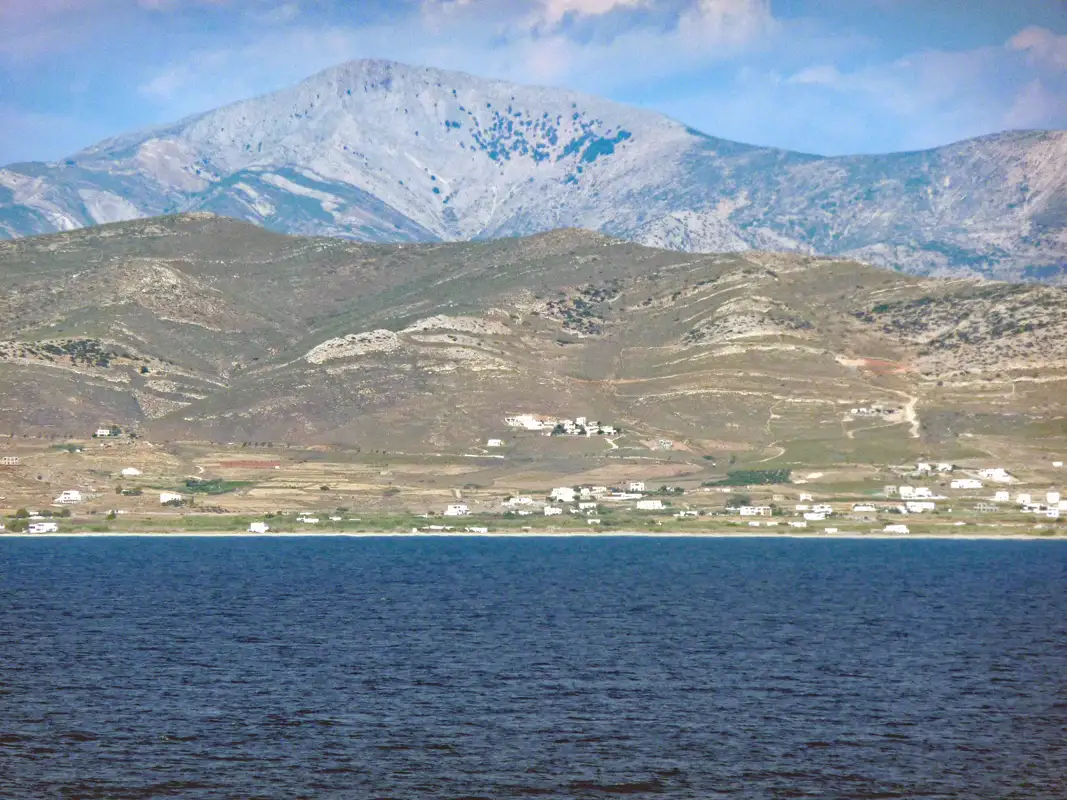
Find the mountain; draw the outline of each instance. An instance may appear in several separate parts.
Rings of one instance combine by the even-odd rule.
[[[621,425],[633,443],[670,438],[699,453],[787,448],[798,458],[883,459],[935,448],[944,455],[974,436],[1038,438],[1064,434],[1062,396],[1067,384],[1067,289],[1040,285],[918,278],[838,259],[758,252],[698,255],[655,249],[576,229],[486,242],[379,246],[334,238],[289,237],[203,212],[106,225],[0,244],[0,432],[75,436],[112,422],[158,439],[354,444],[412,453],[461,448],[505,432],[503,418],[517,412],[585,416]],[[878,405],[896,411],[868,417],[851,411]]]
[[[58,163],[25,163],[0,169],[0,236],[17,237],[175,212],[206,211],[250,221],[280,232],[345,237],[364,242],[460,241],[527,235],[569,225],[653,246],[696,252],[771,250],[840,256],[915,273],[1067,282],[1067,131],[1006,132],[922,152],[827,158],[735,143],[702,134],[660,115],[560,89],[535,88],[381,61],[356,61],[325,71],[289,89],[238,103],[170,125],[107,140]]]

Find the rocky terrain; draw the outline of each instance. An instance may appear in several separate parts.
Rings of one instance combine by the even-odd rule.
[[[1064,424],[1062,400],[1067,382],[1067,290],[1041,285],[910,277],[845,260],[760,252],[697,255],[651,248],[581,230],[562,230],[526,238],[453,244],[375,245],[337,239],[282,236],[232,219],[198,213],[119,223],[0,244],[0,430],[17,435],[78,435],[112,423],[158,440],[265,441],[408,449],[461,447],[504,432],[503,417],[518,411],[595,418],[618,424],[638,441],[669,439],[698,453],[788,446],[829,459],[916,449],[974,434],[1038,437]],[[892,411],[875,419],[853,413],[875,405]]]
[[[745,145],[710,137],[662,116],[564,90],[528,87],[386,62],[363,61],[344,64],[277,93],[248,100],[169,125],[107,140],[56,163],[14,164],[0,170],[0,236],[17,237],[175,212],[208,211],[253,222],[279,232],[339,236],[363,242],[464,241],[533,234],[569,225],[657,247],[696,252],[771,250],[851,258],[913,274],[978,276],[1063,283],[1067,278],[1067,132],[1008,132],[924,152],[829,158]]]

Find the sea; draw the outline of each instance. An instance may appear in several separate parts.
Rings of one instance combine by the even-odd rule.
[[[175,538],[0,539],[0,798],[611,798],[926,798],[1062,800],[1067,797],[1067,542],[644,538]]]

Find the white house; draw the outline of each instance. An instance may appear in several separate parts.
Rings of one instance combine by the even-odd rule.
[[[514,496],[505,501],[505,505],[511,506],[532,505],[534,502],[532,498],[527,496]]]
[[[561,507],[545,506],[543,510],[545,516],[561,515],[563,513],[563,509]]]
[[[98,428],[95,432],[94,436],[100,438],[105,438],[111,436],[111,430],[108,428]]]
[[[875,512],[876,510],[875,506],[868,504],[855,504],[851,507],[853,512]]]
[[[823,521],[826,519],[826,515],[822,513],[811,512],[807,512],[803,515],[805,520],[812,521]]]
[[[954,489],[980,489],[983,485],[981,481],[974,479],[958,479],[951,481],[950,486]]]
[[[909,528],[903,524],[887,524],[883,530],[884,533],[909,534],[910,532]]]
[[[980,470],[978,474],[982,478],[1001,483],[1011,482],[1014,479],[1002,468],[989,468]]]
[[[590,525],[600,525],[602,521],[598,518],[590,518],[588,519],[587,520],[587,524]]]
[[[0,458],[0,466],[21,466],[20,457],[14,456],[4,456]]]
[[[916,472],[922,474],[928,474],[933,472],[933,465],[929,463],[925,462],[919,462],[916,466]]]
[[[248,532],[261,534],[266,533],[270,530],[269,525],[264,522],[253,522],[249,524]]]
[[[121,475],[125,477],[134,477],[142,475],[142,471],[135,468],[129,467],[121,470]]]
[[[479,526],[472,526],[464,528],[465,532],[480,534],[484,534],[488,533],[488,528]]]
[[[1046,493],[1046,500],[1047,504],[1052,505],[1058,505],[1061,499],[1061,494],[1057,491],[1050,491]]]
[[[739,512],[742,517],[761,516],[771,516],[773,510],[768,506],[743,506],[739,508]]]
[[[898,487],[893,485],[886,485],[883,490],[886,497],[890,497],[897,496],[899,492]]]
[[[637,510],[662,510],[664,506],[662,501],[658,499],[643,499],[637,501],[636,506]]]
[[[58,531],[58,524],[54,522],[41,522],[39,523],[33,523],[28,526],[27,531],[32,534],[53,533]]]
[[[835,534],[839,532],[838,528],[834,527],[826,527],[824,530],[825,533],[830,534]]]
[[[936,468],[938,473],[948,473],[953,471],[954,467],[951,463],[941,462],[943,463],[938,463]]]
[[[760,527],[762,523],[758,521],[750,521],[746,524],[751,527]]]
[[[1061,468],[1065,465],[1063,461],[1053,461],[1051,465],[1055,468]]]
[[[183,498],[181,494],[169,492],[160,492],[159,501],[161,505],[173,502],[181,502]]]
[[[628,491],[632,493],[635,492],[646,492],[646,486],[644,482],[636,481],[631,481],[628,485]]]
[[[80,503],[83,499],[79,490],[65,490],[54,501],[53,503],[67,505]]]
[[[800,502],[805,502],[805,501],[809,502],[813,501],[813,496],[809,493],[800,493],[798,498]]]
[[[1046,512],[1046,516],[1051,519],[1060,519],[1060,510],[1057,506],[1057,508],[1049,508]]]
[[[578,509],[581,511],[595,511],[598,506],[597,502],[593,501],[589,501],[585,502],[578,502]]]
[[[579,493],[583,496],[589,496],[596,497],[610,494],[610,488],[603,486],[590,486],[588,487],[582,487]]]
[[[915,495],[915,488],[909,485],[903,485],[899,487],[898,492],[899,497],[903,499],[912,499]]]
[[[554,421],[546,420],[531,414],[519,414],[511,417],[506,417],[504,421],[506,425],[527,430],[536,431],[544,430],[546,427],[550,429],[555,425]]]
[[[910,513],[922,513],[928,511],[933,511],[937,508],[935,502],[925,501],[909,501],[905,503],[906,510]]]
[[[308,524],[318,524],[319,518],[315,517],[303,516],[297,516],[297,522]]]
[[[807,521],[789,521],[788,525],[793,528],[807,528]]]
[[[1027,493],[1021,493],[1016,496],[1016,502],[1021,505],[1029,505],[1032,501],[1031,494]]]
[[[995,502],[1010,502],[1010,492],[1006,491],[995,491],[992,499],[994,503]]]
[[[830,505],[826,504],[816,504],[812,506],[812,512],[817,513],[821,513],[827,515],[833,515],[833,509]]]
[[[674,514],[675,518],[699,517],[699,511],[695,510],[683,510]]]
[[[635,492],[631,493],[627,492],[618,492],[608,495],[605,499],[618,501],[629,500],[640,500],[644,495]]]
[[[497,438],[490,438],[487,442],[487,447],[494,448],[498,448],[503,446],[504,444],[502,440]]]
[[[577,493],[575,489],[571,487],[557,487],[552,490],[550,494],[550,498],[558,502],[574,502],[577,498]]]
[[[470,514],[469,507],[465,504],[452,504],[447,506],[443,515],[452,517],[461,516],[466,516]]]

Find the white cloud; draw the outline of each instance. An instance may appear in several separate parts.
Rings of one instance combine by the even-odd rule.
[[[600,16],[619,9],[642,7],[651,5],[654,0],[540,0],[541,10],[544,21],[551,23],[559,23],[567,14],[573,14],[579,16]]]
[[[779,24],[772,14],[770,0],[698,0],[695,4],[686,9],[680,17],[678,30],[683,40],[690,43],[709,47],[720,46],[742,46],[772,35],[779,29]]]
[[[1007,44],[1008,49],[1027,52],[1040,66],[1059,72],[1067,72],[1067,35],[1059,35],[1042,27],[1032,26],[1022,30],[1010,39]]]
[[[842,75],[834,65],[817,65],[801,70],[788,78],[786,83],[801,85],[811,85],[834,86],[840,83]]]

